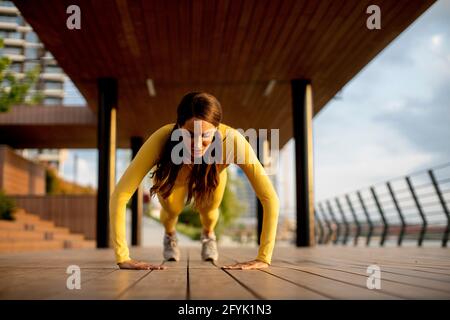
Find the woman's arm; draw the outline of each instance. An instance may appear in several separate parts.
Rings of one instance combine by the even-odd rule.
[[[234,159],[239,167],[242,169],[248,178],[255,192],[263,207],[263,220],[259,251],[256,260],[270,264],[275,243],[279,212],[279,198],[272,184],[249,142],[245,138],[239,131],[232,128],[234,141]]]
[[[170,139],[170,134],[173,128],[173,124],[169,124],[160,128],[149,137],[142,146],[118,182],[111,196],[109,205],[110,223],[110,235],[113,243],[116,260],[118,264],[131,260],[126,239],[126,221],[125,216],[127,203],[142,181],[144,177],[156,163],[157,160],[167,139]]]

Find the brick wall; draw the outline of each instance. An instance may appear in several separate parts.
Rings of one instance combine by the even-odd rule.
[[[0,187],[6,194],[43,195],[45,194],[45,167],[42,165],[29,160],[15,153],[13,149],[7,145],[0,145]]]

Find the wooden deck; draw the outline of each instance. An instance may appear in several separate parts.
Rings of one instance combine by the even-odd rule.
[[[219,267],[225,264],[253,259],[256,253],[256,248],[220,248],[220,258],[217,265],[201,261],[199,247],[183,247],[181,262],[162,262],[161,247],[141,248],[132,248],[133,258],[166,264],[169,269],[149,271],[119,270],[113,261],[112,249],[82,249],[35,253],[0,254],[0,299],[194,299],[290,299],[450,299],[450,249],[434,248],[362,248],[325,246],[312,248],[276,248],[272,266],[262,270],[224,270]],[[81,290],[66,289],[66,268],[70,265],[78,265],[81,269]],[[381,289],[368,289],[366,285],[367,277],[367,266],[377,264],[381,270]]]

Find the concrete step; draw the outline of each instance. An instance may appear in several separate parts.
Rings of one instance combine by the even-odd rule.
[[[24,230],[6,229],[0,229],[0,241],[4,241],[17,239],[26,240],[45,240],[45,234],[41,232],[28,231]]]
[[[7,239],[2,239],[0,242],[0,253],[23,252],[41,251],[48,250],[74,249],[89,248],[95,248],[95,241],[89,240],[41,240]]]
[[[81,241],[85,241],[85,238],[83,234],[69,233],[70,234],[60,233],[53,233],[50,237],[55,240],[66,240]]]
[[[0,230],[25,230],[24,224],[22,223],[18,223],[14,221],[4,220],[0,220]]]
[[[24,223],[39,225],[49,227],[54,227],[55,225],[52,221],[42,220],[39,216],[31,214],[19,213],[14,214],[15,220],[13,221]]]
[[[96,243],[92,240],[86,240],[83,234],[75,233],[71,233],[69,229],[64,227],[58,227],[51,221],[47,221],[41,220],[39,216],[28,213],[24,209],[20,209],[15,212],[15,221],[0,220],[0,253],[13,252],[26,252],[65,249],[86,248],[96,248]]]
[[[91,248],[95,248],[96,246],[96,245],[95,241],[91,240],[86,240],[78,241],[80,240],[76,240],[72,241],[66,241],[65,244],[65,249],[74,249]]]
[[[5,240],[11,239],[30,240],[67,240],[80,241],[84,241],[85,239],[83,234],[69,233],[61,233],[50,231],[42,231],[26,230],[4,229],[0,229],[0,241]]]
[[[64,249],[64,241],[58,240],[49,241],[47,240],[36,241],[18,240],[13,241],[0,241],[0,253],[25,252],[40,251]]]
[[[27,224],[26,230],[40,231],[43,232],[51,232],[55,234],[70,234],[70,230],[68,228],[64,227],[50,227],[43,225],[45,226],[38,224],[29,224],[28,226]]]
[[[70,232],[69,228],[61,227],[51,226],[47,224],[43,224],[39,222],[30,222],[14,221],[0,220],[0,230],[20,230],[35,231],[48,232],[52,232],[56,234],[69,234]]]

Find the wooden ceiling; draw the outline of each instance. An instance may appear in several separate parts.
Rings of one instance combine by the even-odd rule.
[[[119,82],[118,133],[122,140],[136,134],[146,137],[163,124],[175,121],[177,106],[182,96],[189,91],[200,90],[210,92],[218,98],[224,110],[223,122],[236,128],[280,128],[280,146],[284,145],[292,135],[290,79],[307,78],[313,82],[315,113],[319,112],[331,98],[372,59],[432,4],[434,0],[298,0],[273,1],[257,0],[233,1],[213,0],[195,1],[117,0],[15,0],[15,4],[87,100],[89,106],[95,113],[97,106],[96,79],[100,77],[116,77]],[[380,6],[382,14],[382,30],[366,29],[367,8],[371,3]],[[66,7],[75,3],[81,7],[81,30],[69,30],[66,26]],[[154,81],[156,97],[150,97],[146,84],[148,77]],[[270,80],[277,80],[273,90],[267,97],[263,94]]]

